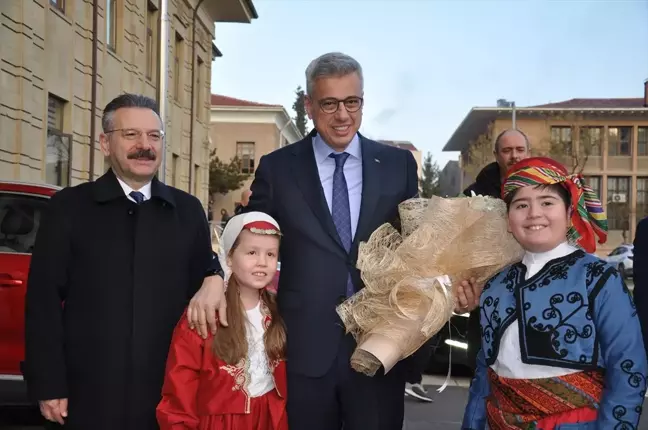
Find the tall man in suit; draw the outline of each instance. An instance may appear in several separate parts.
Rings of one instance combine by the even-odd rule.
[[[280,222],[284,236],[281,249],[282,265],[278,301],[288,332],[288,415],[291,428],[297,430],[336,430],[342,427],[349,430],[373,429],[396,430],[402,427],[403,415],[404,365],[398,366],[387,374],[371,378],[351,370],[349,359],[356,345],[351,336],[346,334],[334,308],[362,286],[356,263],[359,242],[365,240],[380,224],[397,221],[397,204],[416,195],[418,191],[417,163],[411,153],[369,140],[358,133],[362,118],[363,96],[363,76],[360,64],[351,57],[338,53],[330,53],[315,59],[306,70],[307,88],[306,109],[316,128],[305,139],[261,158],[251,189],[252,196],[246,209],[268,212]]]
[[[404,410],[403,394],[408,360],[399,363],[389,373],[369,377],[351,370],[350,359],[356,345],[352,337],[346,334],[335,307],[363,286],[356,265],[359,242],[367,240],[372,232],[386,221],[398,224],[398,205],[418,193],[417,164],[410,152],[378,143],[359,134],[364,101],[362,68],[355,59],[340,53],[328,53],[314,60],[306,70],[307,89],[306,110],[316,127],[305,139],[261,157],[251,188],[252,194],[245,211],[263,211],[276,218],[282,227],[281,269],[278,303],[287,328],[288,398],[288,417],[291,430],[401,430]],[[473,307],[476,300],[471,288],[459,293],[460,306]],[[195,312],[189,322],[204,329],[202,312]],[[206,296],[194,303],[220,304]]]

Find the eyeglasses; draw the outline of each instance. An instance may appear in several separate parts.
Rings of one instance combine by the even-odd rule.
[[[115,132],[120,131],[123,138],[127,140],[136,140],[141,138],[142,134],[146,133],[148,139],[155,142],[159,141],[164,138],[165,134],[163,130],[153,130],[145,132],[141,130],[135,129],[115,129],[104,132],[107,134]]]
[[[363,105],[363,98],[354,96],[352,96],[345,99],[341,100],[334,98],[326,98],[319,101],[320,108],[324,113],[331,114],[337,112],[341,103],[343,103],[345,108],[349,113],[353,113],[358,111]]]

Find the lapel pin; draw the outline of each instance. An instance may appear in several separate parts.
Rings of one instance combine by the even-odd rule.
[[[379,159],[375,159],[373,160],[377,163],[380,163],[380,160]]]

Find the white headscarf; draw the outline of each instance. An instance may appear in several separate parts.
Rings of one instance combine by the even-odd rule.
[[[231,270],[227,264],[227,257],[231,249],[242,230],[247,228],[254,233],[261,234],[267,234],[280,235],[280,229],[276,220],[267,214],[260,212],[249,212],[234,216],[227,222],[226,226],[221,235],[218,254],[220,264],[224,273],[224,281],[227,283],[231,275]],[[254,223],[267,223],[266,226],[261,225],[261,228],[250,224]]]

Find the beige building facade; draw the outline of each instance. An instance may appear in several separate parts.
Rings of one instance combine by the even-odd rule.
[[[223,195],[217,194],[213,196],[212,212],[215,220],[220,220],[220,213],[223,208],[232,216],[236,204],[240,202],[242,192],[250,187],[254,177],[254,173],[261,157],[287,145],[297,142],[303,138],[289,114],[283,106],[253,102],[220,95],[211,95],[211,112],[209,137],[218,158],[226,163],[237,156],[241,169],[241,173],[250,175],[241,188]]]
[[[414,144],[408,141],[388,140],[378,140],[378,142],[410,151],[414,157],[417,164],[418,178],[421,179],[422,177],[422,154],[420,150],[418,150]]]
[[[607,243],[599,246],[597,253],[604,255],[622,243],[633,242],[637,222],[648,215],[648,80],[644,85],[644,97],[620,99],[576,99],[539,106],[515,108],[516,128],[524,132],[530,140],[532,154],[546,156],[557,159],[573,172],[582,173],[589,185],[598,193],[608,216],[609,233]],[[495,107],[491,108],[473,108],[445,146],[443,151],[458,151],[462,182],[462,189],[471,183],[481,167],[494,160],[492,153],[494,139],[500,132],[513,126],[512,109]]]
[[[145,94],[159,101],[161,38],[161,1],[168,1],[169,30],[167,82],[166,149],[165,182],[198,196],[206,207],[208,199],[208,182],[211,64],[220,54],[214,43],[215,22],[250,23],[257,15],[251,0],[204,0],[197,10],[198,0],[1,0],[0,6],[0,56],[3,66],[0,71],[0,180],[14,180],[67,186],[98,178],[109,168],[99,148],[102,110],[111,99],[124,92]]]

